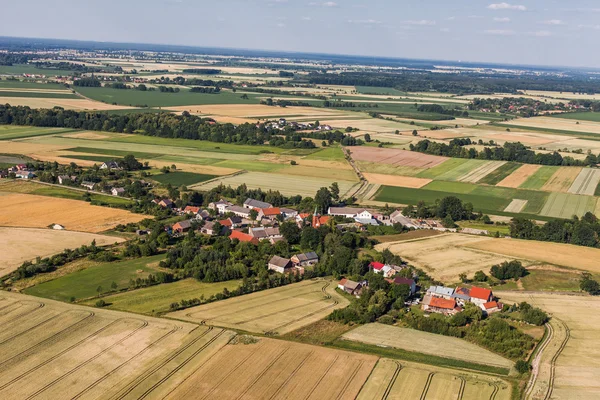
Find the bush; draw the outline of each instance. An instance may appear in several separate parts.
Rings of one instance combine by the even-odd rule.
[[[103,300],[102,299],[98,300],[95,304],[95,306],[101,308],[106,306],[106,302]]]
[[[529,372],[531,369],[531,365],[527,362],[523,360],[518,360],[515,364],[515,369],[521,374],[523,374]]]
[[[393,317],[389,315],[385,315],[381,317],[378,320],[379,323],[390,325],[393,325],[395,321]]]
[[[514,260],[506,263],[506,261],[500,264],[492,266],[490,272],[492,276],[496,278],[501,280],[512,279],[517,279],[526,275],[527,275],[527,269],[523,267],[521,261]]]

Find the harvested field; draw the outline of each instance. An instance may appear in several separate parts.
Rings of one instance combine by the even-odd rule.
[[[461,182],[476,183],[478,182],[489,174],[493,172],[497,169],[503,166],[507,162],[493,161],[489,161],[472,170],[456,179]]]
[[[215,104],[213,105],[196,105],[174,106],[167,107],[169,110],[182,112],[187,111],[193,114],[202,114],[206,115],[232,117],[240,117],[256,120],[261,119],[292,116],[297,117],[301,116],[306,117],[319,116],[321,119],[329,117],[348,115],[348,113],[328,109],[309,107],[275,107],[257,104]]]
[[[26,194],[9,193],[1,196],[5,203],[0,214],[0,226],[39,228],[45,228],[52,224],[60,224],[70,231],[76,231],[97,233],[111,229],[120,224],[126,224],[132,222],[137,222],[145,218],[145,215],[134,214],[124,210],[91,205],[86,202],[82,201]]]
[[[363,173],[364,177],[371,183],[393,186],[413,188],[420,188],[428,184],[433,181],[430,179],[420,178],[414,177],[398,176],[378,174],[368,173]]]
[[[585,270],[595,273],[600,273],[600,265],[597,260],[600,259],[600,249],[566,244],[525,240],[511,239],[505,239],[483,238],[483,240],[464,244],[465,248],[501,255],[512,258],[542,262],[581,270]]]
[[[313,196],[322,187],[329,187],[334,181],[338,182],[340,189],[340,196],[344,196],[356,183],[354,182],[338,180],[334,175],[330,179],[324,178],[315,178],[300,176],[296,176],[274,173],[250,172],[231,176],[220,178],[207,183],[191,186],[192,189],[199,190],[209,190],[221,184],[228,186],[237,187],[242,184],[246,184],[250,189],[277,190],[283,194],[288,196],[293,195]]]
[[[516,213],[520,213],[524,209],[527,204],[528,200],[514,199],[513,199],[509,205],[504,209],[504,212]]]
[[[597,378],[600,374],[600,343],[597,339],[600,334],[600,299],[596,297],[575,295],[540,293],[499,292],[500,297],[510,302],[518,302],[525,301],[548,312],[553,317],[550,323],[550,341],[542,353],[537,379],[531,392],[531,399],[595,399],[600,397],[600,386]]]
[[[14,270],[24,262],[33,260],[37,257],[47,257],[63,251],[68,248],[72,249],[80,247],[82,245],[90,245],[95,239],[97,246],[102,246],[119,242],[123,242],[123,239],[116,237],[93,234],[89,233],[27,228],[0,227],[0,248],[4,249],[0,254],[0,276],[6,275]],[[2,200],[7,196],[1,196]]]
[[[414,152],[402,150],[370,147],[366,147],[355,147],[350,150],[351,155],[354,160],[358,161],[375,162],[385,164],[390,164],[396,166],[426,168],[432,168],[449,159],[447,157],[435,156]]]
[[[541,166],[537,165],[528,164],[524,164],[511,174],[496,184],[496,186],[513,188],[517,188],[521,186],[527,179],[540,169]]]
[[[418,352],[430,355],[478,363],[505,368],[513,367],[513,362],[490,351],[462,339],[425,332],[412,329],[393,326],[376,323],[372,323],[360,326],[346,333],[341,337],[344,339],[382,346],[397,348],[413,352]]]
[[[514,259],[514,257],[506,256],[477,250],[473,245],[490,240],[489,238],[469,235],[453,234],[447,234],[408,241],[378,244],[375,248],[379,251],[387,248],[392,252],[399,255],[412,264],[427,271],[433,278],[446,283],[459,282],[459,274],[465,273],[469,276],[479,270],[488,271],[490,266]]]
[[[568,191],[569,193],[578,194],[588,195],[593,196],[600,181],[600,170],[588,168],[584,168],[577,177]]]
[[[33,297],[8,292],[2,294],[3,311],[0,320],[4,327],[0,335],[0,397],[7,399],[44,398],[50,399],[65,398],[138,398],[148,395],[155,397],[169,392],[181,384],[183,380],[209,359],[233,337],[234,333],[215,328],[151,318],[128,314],[71,305],[48,300],[41,302]]]
[[[519,118],[509,121],[503,123],[503,125],[510,125],[543,129],[548,129],[566,131],[585,133],[600,134],[600,123],[591,121],[578,121],[567,119],[548,117],[534,117],[530,118]]]
[[[411,176],[410,177],[422,174],[428,170],[422,168],[406,166],[395,166],[395,165],[379,163],[375,162],[357,161],[356,164],[358,166],[359,170],[365,173],[384,175]]]
[[[507,400],[511,398],[511,386],[505,381],[484,375],[464,372],[458,373],[454,370],[401,361],[386,359],[380,359],[357,398],[359,400],[386,399],[429,399],[438,400],[447,399],[486,400],[490,399],[501,400]]]
[[[80,132],[69,134],[65,134],[61,135],[62,137],[80,139],[99,140],[108,139],[111,137],[107,135],[100,132],[88,131],[83,131],[85,132]]]
[[[543,190],[555,192],[562,192],[566,193],[572,185],[575,180],[582,170],[582,168],[578,167],[562,167],[557,169],[553,176],[543,185],[541,189]]]
[[[363,132],[376,133],[393,133],[397,130],[402,131],[408,131],[412,132],[416,127],[413,125],[398,122],[372,118],[368,117],[363,119],[321,119],[319,123],[329,125],[335,128],[343,129],[349,126],[358,129]]]
[[[442,235],[443,233],[439,231],[426,229],[421,229],[417,230],[409,231],[403,233],[391,235],[372,236],[370,237],[380,243],[397,242],[425,238],[429,237],[434,236]]]
[[[85,99],[44,98],[28,97],[0,97],[0,104],[9,104],[13,106],[27,106],[31,108],[48,108],[50,109],[57,106],[67,109],[78,110],[106,110],[129,109],[133,107],[113,105],[91,100]]]
[[[213,325],[227,327],[251,332],[279,334],[287,333],[325,317],[335,309],[344,307],[348,304],[347,300],[335,292],[335,282],[319,279],[313,279],[277,288],[236,297],[214,303],[207,304],[168,314],[169,317],[195,322],[201,322]]]
[[[239,343],[233,342],[224,347],[217,355],[187,378],[177,389],[167,395],[165,399],[203,398],[230,399],[355,399],[376,363],[376,357],[265,338],[250,339],[246,344],[241,337]]]
[[[454,166],[454,168],[447,169],[440,174],[436,178],[437,180],[456,181],[464,177],[470,176],[471,172],[487,165],[489,165],[490,161],[471,159],[467,160],[460,160],[464,162],[462,162],[453,164],[448,166]]]
[[[539,214],[557,218],[569,219],[575,215],[579,217],[583,216],[587,211],[595,212],[597,199],[595,197],[571,194],[567,193],[551,193]]]
[[[344,169],[335,168],[335,165],[330,165],[329,168],[325,165],[319,166],[310,166],[304,164],[311,164],[308,162],[306,163],[299,160],[298,165],[285,167],[277,171],[280,174],[295,176],[300,176],[316,178],[330,178],[333,176],[337,179],[352,182],[358,182],[358,178],[354,170],[343,168]],[[323,162],[324,165],[327,162]]]

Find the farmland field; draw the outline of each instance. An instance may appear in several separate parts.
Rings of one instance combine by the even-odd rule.
[[[490,399],[501,400],[507,400],[511,398],[511,389],[509,384],[502,380],[483,375],[456,371],[443,368],[431,367],[403,361],[398,361],[387,359],[380,359],[360,393],[357,400],[386,399],[429,399],[438,400],[447,399],[486,400]]]
[[[508,162],[498,168],[479,180],[478,182],[482,184],[495,185],[504,180],[514,172],[522,167],[522,165],[517,163]]]
[[[490,161],[480,160],[473,160],[469,159],[462,163],[451,169],[447,169],[444,173],[441,174],[436,177],[437,180],[456,181],[461,179],[461,178],[469,175],[473,171],[486,165],[489,165]]]
[[[414,188],[420,188],[430,183],[432,180],[422,178],[390,175],[367,173],[363,173],[364,177],[371,183],[386,185],[391,186]]]
[[[578,167],[563,167],[557,169],[555,173],[550,178],[542,187],[541,189],[544,190],[556,192],[567,192],[572,185],[575,180],[582,170],[582,168]]]
[[[164,184],[170,184],[175,187],[178,187],[182,185],[186,185],[186,186],[210,180],[216,177],[215,175],[210,175],[187,172],[173,172],[165,174],[154,175],[150,178]]]
[[[162,284],[106,296],[102,297],[108,305],[107,308],[117,310],[145,314],[157,314],[166,312],[170,310],[170,304],[203,296],[207,299],[214,295],[223,292],[224,287],[231,291],[239,287],[240,281],[235,280],[215,283],[204,283],[192,278],[190,278],[170,283]],[[95,299],[82,303],[89,305],[95,305]]]
[[[460,182],[476,183],[483,179],[489,174],[494,173],[498,169],[504,166],[506,162],[489,161],[475,168],[461,176],[459,176],[456,180]],[[444,179],[441,176],[440,179]]]
[[[167,314],[171,317],[192,322],[205,322],[212,325],[227,327],[251,332],[264,333],[268,332],[280,334],[286,333],[321,319],[335,309],[344,307],[348,304],[347,300],[335,292],[335,282],[320,279],[316,279],[254,293]]]
[[[513,362],[490,351],[461,339],[405,328],[375,323],[360,326],[344,334],[343,339],[383,346],[393,347],[415,352],[419,352],[436,356],[455,359],[506,368],[512,368]]]
[[[558,167],[544,166],[534,168],[531,165],[530,169],[523,171],[516,171],[519,175],[512,183],[516,184],[520,182],[520,188],[527,189],[537,190],[541,189],[548,181],[557,171]],[[511,187],[507,183],[506,187],[507,186]],[[499,184],[498,186],[505,186]],[[523,166],[527,168],[527,165]],[[526,179],[522,181],[524,177]]]
[[[588,168],[584,168],[577,177],[568,191],[570,193],[577,194],[581,194],[593,196],[600,181],[600,170]]]
[[[16,139],[39,136],[50,135],[61,133],[74,132],[73,130],[61,128],[41,128],[20,126],[4,125],[0,127],[0,140],[9,140]]]
[[[499,296],[511,302],[518,302],[525,301],[546,311],[553,317],[550,323],[552,327],[552,335],[548,346],[542,354],[538,377],[532,391],[533,399],[542,398],[550,393],[550,398],[563,399],[592,399],[600,397],[600,388],[595,377],[600,373],[600,363],[598,359],[600,348],[597,338],[600,333],[600,301],[597,297],[560,294],[538,293],[498,292]]]
[[[594,213],[596,209],[596,204],[597,200],[595,197],[571,194],[569,193],[551,193],[542,209],[540,214],[546,216],[558,218],[569,219],[575,215],[579,217],[583,216],[587,211]]]
[[[575,112],[571,113],[566,113],[556,114],[552,116],[555,118],[569,119],[573,120],[584,121],[600,122],[600,112]]]
[[[433,168],[449,159],[445,157],[428,155],[420,153],[403,150],[371,147],[353,147],[350,151],[353,159],[359,161],[374,162],[393,165],[399,167]]]
[[[77,248],[83,245],[90,245],[94,239],[98,246],[102,246],[124,241],[118,237],[79,232],[62,231],[46,229],[0,227],[0,246],[3,250],[0,254],[0,276],[6,275],[14,270],[24,262],[33,260],[37,257],[45,257],[53,255],[62,251],[67,248]]]
[[[459,158],[451,158],[436,166],[423,171],[418,174],[419,177],[426,178],[437,179],[441,175],[442,175],[449,171],[459,167],[464,164],[470,160]]]
[[[497,186],[504,187],[517,188],[521,186],[527,179],[538,171],[541,167],[537,165],[527,164],[516,164],[520,166],[511,173],[503,178],[503,179],[496,183]],[[530,189],[536,189],[535,187]]]
[[[515,213],[519,213],[524,209],[528,202],[528,200],[514,199],[513,199],[509,205],[503,210],[506,212]]]
[[[250,172],[216,179],[208,183],[191,186],[190,189],[201,190],[209,190],[222,184],[236,188],[242,184],[246,184],[249,189],[254,189],[261,188],[264,190],[276,190],[287,196],[294,195],[313,196],[322,187],[329,187],[334,181],[338,182],[340,189],[340,196],[344,197],[347,192],[356,184],[353,182],[338,180],[334,175],[330,179],[322,178],[313,178],[272,173],[254,172]]]
[[[2,199],[5,203],[0,214],[0,226],[24,227],[33,228],[45,228],[52,224],[60,224],[70,231],[78,231],[96,233],[112,229],[119,224],[126,224],[130,222],[137,222],[145,218],[143,215],[131,213],[127,211],[91,205],[83,201],[56,198],[27,194],[10,193],[2,195]],[[2,194],[2,186],[0,186],[0,194]]]
[[[543,129],[548,129],[549,133],[553,130],[567,131],[575,133],[585,133],[595,135],[600,134],[600,123],[593,121],[576,121],[571,119],[547,117],[534,117],[530,118],[519,118],[507,122],[503,122],[503,125],[505,125]]]
[[[124,261],[108,263],[90,266],[90,267],[40,284],[29,288],[25,289],[25,293],[36,296],[57,300],[68,301],[73,297],[78,300],[83,299],[90,298],[98,295],[97,288],[102,287],[101,293],[105,293],[111,291],[111,285],[114,281],[118,286],[117,289],[123,289],[128,287],[131,279],[143,278],[147,278],[149,274],[155,274],[159,271],[158,264],[160,260],[164,259],[164,255],[148,257]]]

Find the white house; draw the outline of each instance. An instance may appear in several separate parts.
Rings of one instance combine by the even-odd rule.
[[[125,189],[123,188],[112,188],[111,190],[111,194],[114,196],[124,196],[125,194]]]

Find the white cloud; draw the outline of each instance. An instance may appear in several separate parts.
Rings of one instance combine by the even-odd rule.
[[[477,15],[470,15],[466,18],[473,19],[479,19],[483,18],[483,16]]]
[[[505,17],[501,17],[503,18],[497,17],[496,17],[492,19],[496,22],[500,22],[504,23],[512,21],[509,19],[511,18]]]
[[[286,25],[283,23],[278,23],[276,26],[279,28],[284,28]]]
[[[408,21],[403,21],[403,23],[410,25],[429,26],[436,25],[436,21],[430,20],[406,20]]]
[[[449,17],[446,19],[449,21],[455,20],[457,18],[453,16]]]
[[[587,29],[600,30],[600,25],[589,25],[581,24],[577,26],[579,27],[577,28],[582,29]]]
[[[441,32],[447,33],[451,31],[449,28],[441,28],[440,31]]]
[[[545,30],[542,30],[538,31],[529,33],[530,35],[538,37],[547,37],[552,36],[552,33],[549,31]]]
[[[483,31],[487,34],[492,35],[508,36],[515,35],[515,31],[511,30],[491,29],[493,30],[487,30]]]
[[[493,10],[511,10],[526,11],[527,7],[523,5],[515,5],[504,2],[502,3],[497,3],[491,4],[486,8]]]
[[[337,7],[338,4],[332,1],[329,1],[322,4],[325,7]]]
[[[300,18],[304,21],[310,21],[313,19],[310,17],[307,16]]]
[[[556,19],[550,19],[552,20],[547,20],[543,22],[544,24],[549,25],[565,25],[565,24],[562,20]]]
[[[348,23],[363,24],[380,24],[383,22],[376,20],[371,19],[368,19],[364,20],[348,20]]]

